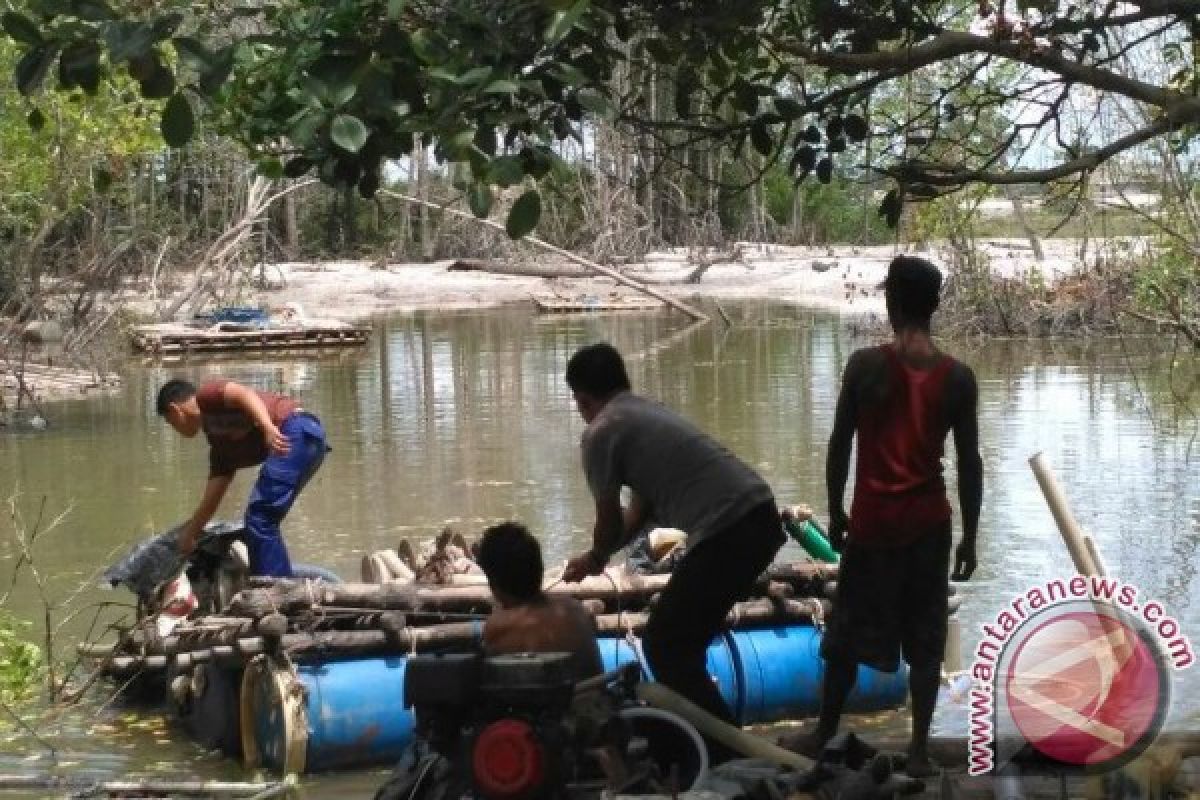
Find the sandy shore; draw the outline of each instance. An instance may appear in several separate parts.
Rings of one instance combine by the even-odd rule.
[[[392,311],[478,308],[530,301],[533,296],[556,296],[562,299],[637,295],[605,277],[540,278],[448,269],[453,261],[378,264],[366,261],[269,264],[266,275],[273,288],[246,298],[247,302],[277,309],[287,303],[299,303],[308,317],[363,318]],[[884,276],[887,263],[899,250],[891,246],[789,247],[743,243],[739,261],[713,265],[697,284],[685,283],[686,276],[695,269],[684,250],[655,252],[642,263],[621,267],[626,276],[650,281],[660,290],[680,300],[725,299],[767,299],[850,314],[882,312],[882,293],[875,289]],[[995,273],[1011,277],[1039,268],[1049,284],[1078,269],[1072,240],[1046,241],[1047,259],[1038,263],[1024,240],[991,240],[983,246]],[[922,254],[940,265],[947,263],[936,249]],[[138,311],[149,311],[144,302],[131,297],[131,305]]]

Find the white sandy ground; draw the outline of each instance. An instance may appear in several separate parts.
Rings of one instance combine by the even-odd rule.
[[[271,264],[265,270],[272,289],[250,293],[241,302],[273,308],[297,302],[309,318],[359,319],[394,311],[478,308],[529,301],[532,296],[558,296],[565,299],[637,295],[606,277],[552,279],[449,270],[450,260],[427,263],[391,263],[384,267],[370,261]],[[742,243],[740,261],[713,265],[697,285],[682,282],[694,268],[683,249],[651,253],[644,263],[622,266],[625,275],[654,281],[656,288],[680,300],[713,299],[766,299],[849,314],[882,312],[882,294],[874,288],[883,279],[888,261],[901,250],[891,246],[793,247]],[[1026,240],[992,240],[981,243],[995,274],[1012,278],[1038,269],[1047,284],[1081,270],[1075,240],[1045,240],[1046,260],[1037,263]],[[143,290],[122,298],[135,312],[152,313],[152,304]],[[945,268],[945,255],[937,247],[919,253]],[[563,263],[541,258],[541,254],[529,247],[529,258],[539,264]]]

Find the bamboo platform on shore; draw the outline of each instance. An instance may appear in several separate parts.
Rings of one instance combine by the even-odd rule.
[[[133,345],[138,351],[166,355],[173,355],[197,352],[224,352],[254,350],[278,350],[362,346],[367,342],[371,331],[370,327],[331,323],[316,325],[307,324],[303,326],[230,329],[226,327],[200,328],[176,324],[160,324],[137,326],[131,333]]]

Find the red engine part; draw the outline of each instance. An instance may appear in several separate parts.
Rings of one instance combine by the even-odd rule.
[[[487,797],[502,800],[515,800],[528,797],[541,788],[545,775],[545,754],[541,743],[531,725],[519,719],[501,719],[490,724],[482,730],[475,742],[472,754],[472,764],[476,787]]]

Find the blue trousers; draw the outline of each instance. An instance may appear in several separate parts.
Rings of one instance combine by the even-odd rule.
[[[287,456],[269,455],[263,464],[251,494],[245,515],[246,539],[250,562],[250,575],[290,577],[293,573],[289,556],[279,527],[301,491],[320,466],[329,450],[321,422],[311,414],[300,412],[288,417],[279,428],[291,445]]]

